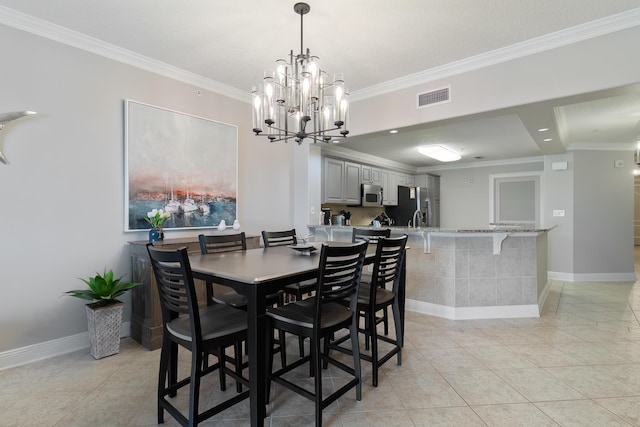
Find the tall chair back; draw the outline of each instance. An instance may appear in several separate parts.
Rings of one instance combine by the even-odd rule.
[[[372,282],[376,284],[381,288],[391,289],[394,295],[397,297],[400,280],[400,275],[405,254],[405,249],[408,236],[406,235],[398,237],[394,237],[380,238],[377,243],[376,254],[373,267]],[[374,306],[377,291],[375,286],[370,286],[370,298]]]
[[[333,246],[323,245],[320,253],[318,282],[316,292],[316,311],[321,314],[321,306],[328,303],[335,302],[339,302],[354,295],[357,291],[360,281],[367,245],[364,241],[356,244],[347,246]]]
[[[297,244],[297,241],[295,229],[283,231],[262,231],[262,235],[264,244],[264,247],[268,247],[289,245],[293,245]]]
[[[204,254],[215,252],[245,250],[247,249],[246,236],[244,232],[239,233],[219,235],[207,235],[201,234],[198,236],[200,245],[201,253]]]
[[[390,237],[391,229],[362,229],[354,227],[352,231],[352,242],[362,241],[366,241],[377,242],[379,238],[384,237]]]
[[[163,324],[165,328],[173,320],[182,315],[190,316],[191,336],[196,337],[201,336],[201,328],[196,295],[186,247],[181,248],[176,251],[163,251],[147,246],[156,280],[160,301]]]

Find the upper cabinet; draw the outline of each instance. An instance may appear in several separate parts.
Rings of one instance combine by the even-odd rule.
[[[322,203],[335,204],[360,205],[361,201],[361,184],[367,184],[380,185],[383,190],[383,206],[398,206],[398,186],[417,186],[426,187],[427,175],[420,175],[416,176],[363,164],[323,156],[322,183]]]
[[[383,206],[397,206],[398,202],[398,185],[404,185],[405,179],[405,175],[391,171],[383,170],[381,173],[382,178],[383,196]]]
[[[361,165],[356,163],[335,159],[325,157],[323,161],[323,168],[322,172],[323,176],[322,183],[323,187],[322,192],[322,203],[345,204],[355,205],[360,204]]]
[[[381,169],[367,165],[361,165],[361,184],[368,184],[381,185]]]

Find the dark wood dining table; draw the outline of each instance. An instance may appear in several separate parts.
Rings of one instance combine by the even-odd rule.
[[[310,279],[316,278],[319,270],[319,255],[321,243],[313,243],[319,249],[309,255],[305,255],[285,246],[254,249],[243,251],[214,253],[205,255],[195,254],[189,255],[190,263],[194,278],[231,287],[237,292],[247,297],[248,331],[248,350],[250,393],[250,410],[251,426],[263,426],[266,413],[266,362],[267,358],[266,339],[266,323],[264,319],[266,311],[266,296],[279,290],[287,285]],[[401,277],[400,295],[402,319],[404,324],[404,272]],[[375,245],[370,245],[365,262],[372,263],[375,256]],[[341,244],[333,241],[326,244]]]

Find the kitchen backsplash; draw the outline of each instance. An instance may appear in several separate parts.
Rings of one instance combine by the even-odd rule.
[[[331,209],[331,216],[339,214],[343,211],[351,213],[351,225],[358,226],[370,225],[374,218],[384,211],[384,207],[357,207],[341,205],[323,204],[321,208],[326,208]]]

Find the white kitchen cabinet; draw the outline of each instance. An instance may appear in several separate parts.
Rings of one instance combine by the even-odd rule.
[[[323,192],[322,203],[347,204],[360,204],[360,185],[361,165],[356,163],[324,157],[323,165],[323,177],[322,181],[323,187]]]
[[[427,179],[428,175],[424,174],[422,175],[415,175],[414,180],[414,185],[417,187],[427,187]]]
[[[405,185],[413,187],[414,185],[415,187],[415,176],[413,175],[406,175],[405,184]]]
[[[366,184],[381,185],[381,169],[367,165],[362,165],[361,170],[361,183]]]
[[[383,170],[381,173],[382,180],[383,194],[383,206],[397,206],[398,202],[398,184],[401,179],[404,183],[404,176],[400,174],[393,171]]]

